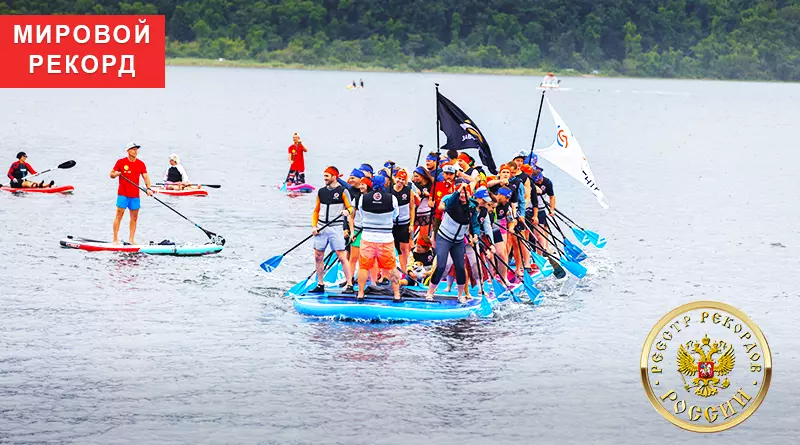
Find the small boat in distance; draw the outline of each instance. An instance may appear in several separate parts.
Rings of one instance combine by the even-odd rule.
[[[544,89],[559,89],[561,80],[557,78],[554,73],[550,72],[543,78],[541,84],[540,82],[539,88]]]

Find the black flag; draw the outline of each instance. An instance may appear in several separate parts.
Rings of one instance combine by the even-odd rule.
[[[480,158],[484,166],[493,174],[497,174],[496,166],[491,153],[489,145],[482,133],[474,122],[458,107],[443,95],[437,91],[437,112],[441,131],[445,133],[447,138],[447,143],[440,149],[447,150],[451,149],[460,150],[478,148]]]

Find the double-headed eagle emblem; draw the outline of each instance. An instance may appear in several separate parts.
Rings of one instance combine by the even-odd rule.
[[[692,388],[696,388],[695,393],[702,397],[709,397],[714,395],[718,392],[718,388],[727,388],[730,384],[727,378],[720,384],[720,380],[717,376],[725,376],[733,370],[735,362],[733,346],[727,345],[724,341],[712,342],[706,334],[700,342],[692,341],[686,342],[686,348],[681,344],[677,354],[678,370],[684,382],[684,387],[688,391]],[[684,376],[695,376],[690,385],[686,381]],[[697,363],[691,354],[696,354],[699,359]],[[719,356],[714,361],[714,355]]]

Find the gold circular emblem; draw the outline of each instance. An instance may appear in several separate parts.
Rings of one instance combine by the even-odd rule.
[[[640,362],[642,381],[647,396],[660,414],[675,425],[694,432],[719,432],[740,424],[755,412],[766,396],[771,378],[771,353],[766,339],[757,325],[741,311],[729,305],[712,301],[699,301],[678,307],[659,320],[650,332],[643,346]]]
[[[128,165],[124,165],[124,167],[123,167],[125,171],[128,171],[129,170],[129,166]]]

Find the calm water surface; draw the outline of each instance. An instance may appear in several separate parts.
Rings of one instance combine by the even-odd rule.
[[[4,254],[0,308],[0,443],[248,443],[313,444],[661,443],[699,439],[661,419],[644,396],[637,365],[643,341],[654,323],[675,306],[699,299],[721,300],[741,309],[760,325],[774,353],[773,383],[765,403],[745,424],[702,440],[713,443],[788,443],[800,436],[797,320],[800,292],[796,283],[800,251],[796,124],[800,118],[800,84],[564,78],[564,90],[547,95],[580,140],[612,208],[605,212],[581,185],[548,166],[562,211],[610,239],[605,251],[592,251],[590,273],[571,296],[559,296],[556,284],[544,284],[548,298],[542,306],[509,305],[492,320],[433,324],[353,324],[309,320],[298,315],[282,292],[313,269],[310,245],[287,256],[275,274],[267,275],[257,265],[308,234],[313,197],[289,198],[275,189],[288,168],[285,151],[295,130],[308,146],[307,177],[319,186],[323,169],[331,163],[346,171],[365,161],[377,165],[390,158],[405,166],[414,165],[418,144],[436,147],[434,83],[480,125],[500,162],[530,144],[539,98],[535,78],[430,74],[384,74],[169,67],[165,90],[0,90],[0,155],[8,165],[21,149],[38,170],[75,158],[77,167],[47,177],[77,187],[73,196],[0,196],[0,245]],[[193,180],[224,185],[206,198],[165,198],[180,211],[229,241],[221,255],[201,258],[140,257],[61,250],[57,240],[68,235],[110,239],[116,186],[107,174],[129,140],[143,145],[140,154],[155,178],[163,175],[169,153],[178,152]],[[138,240],[204,241],[204,234],[153,200],[143,199]],[[545,108],[537,145],[552,142],[552,120]],[[367,89],[350,91],[343,86],[363,76]]]

